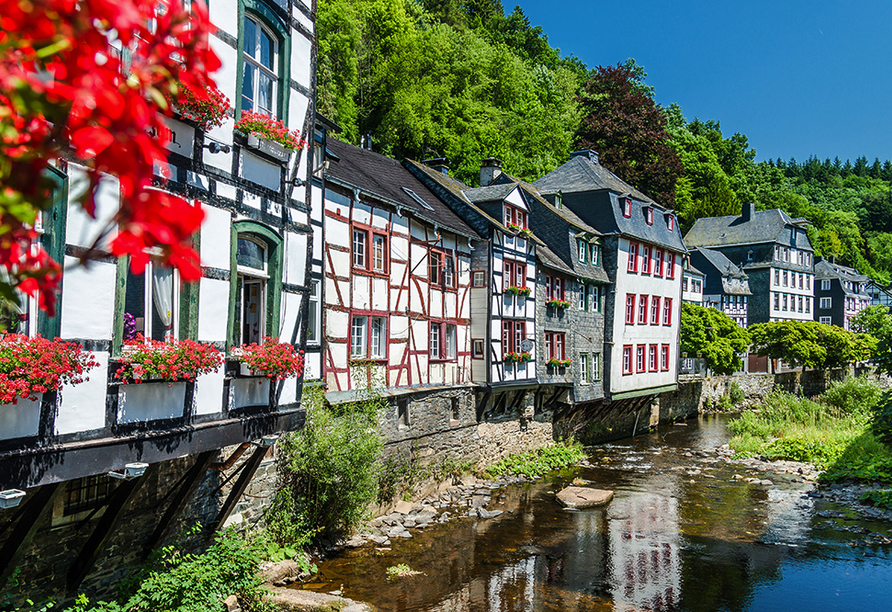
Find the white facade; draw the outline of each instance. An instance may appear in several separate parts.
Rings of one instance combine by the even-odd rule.
[[[814,272],[797,271],[782,268],[772,267],[770,271],[769,297],[770,321],[797,320],[806,321],[814,319]],[[792,251],[796,256],[807,256],[810,262],[811,253],[776,247],[776,249],[781,249],[781,253]]]

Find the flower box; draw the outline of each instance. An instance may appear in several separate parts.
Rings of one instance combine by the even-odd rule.
[[[176,96],[170,96],[168,100],[174,112],[182,118],[193,122],[204,131],[221,126],[227,114],[231,109],[231,101],[214,86],[210,86],[201,94],[197,94],[190,87],[178,82],[178,91]]]
[[[251,134],[247,134],[247,147],[261,152],[284,162],[290,158],[292,152],[277,142]]]
[[[562,300],[546,300],[546,306],[554,308],[565,309],[570,307],[570,302]]]
[[[10,489],[8,490],[0,491],[0,509],[5,509],[17,507],[21,500],[26,494],[24,491],[15,489]]]
[[[522,296],[529,296],[531,292],[531,288],[525,287],[510,286],[505,289],[506,293],[511,294]]]
[[[212,372],[218,369],[222,362],[222,354],[211,345],[188,340],[179,340],[157,341],[144,338],[141,334],[137,334],[136,338],[125,343],[121,350],[120,364],[114,376],[124,384],[157,381],[172,383],[182,381],[193,382],[198,375]]]
[[[241,376],[265,377],[274,380],[281,380],[291,377],[299,377],[303,374],[304,362],[303,351],[295,351],[293,344],[280,343],[277,338],[264,338],[262,344],[252,343],[235,348],[230,352],[239,359]]]
[[[509,352],[504,355],[504,361],[508,363],[527,362],[532,360],[531,354],[527,352]]]
[[[39,336],[31,337],[18,334],[7,334],[0,337],[0,404],[16,404],[18,400],[27,398],[36,401],[41,393],[60,390],[64,384],[75,385],[87,380],[86,371],[98,365],[91,352],[84,351],[78,344],[46,339]]]
[[[551,359],[546,363],[550,367],[555,367],[562,368],[567,367],[571,365],[572,361],[570,360]]]

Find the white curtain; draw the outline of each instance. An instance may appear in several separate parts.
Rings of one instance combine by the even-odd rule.
[[[167,330],[170,330],[172,322],[173,296],[173,269],[154,265],[152,268],[152,296],[156,312]]]

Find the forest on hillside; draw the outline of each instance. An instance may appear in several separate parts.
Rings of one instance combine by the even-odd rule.
[[[658,106],[643,67],[630,60],[615,66],[587,67],[579,58],[551,46],[542,27],[533,26],[518,5],[508,14],[499,0],[318,0],[317,110],[344,128],[338,137],[357,145],[365,135],[375,151],[397,158],[449,157],[452,174],[476,185],[480,160],[490,156],[504,160],[506,172],[531,181],[562,164],[577,147],[598,150],[603,164],[662,204],[677,209],[684,230],[702,216],[737,214],[743,202],[754,202],[758,209],[781,208],[793,217],[805,217],[813,224],[808,233],[816,252],[857,268],[885,285],[892,279],[892,162],[859,158],[853,162],[827,159],[755,161],[756,152],[744,134],[723,135],[719,120],[687,119],[678,105]]]

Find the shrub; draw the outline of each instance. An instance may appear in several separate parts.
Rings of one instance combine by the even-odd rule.
[[[36,394],[59,390],[65,384],[78,384],[87,380],[86,372],[98,365],[91,353],[84,350],[77,344],[58,340],[53,341],[39,336],[31,337],[18,334],[6,334],[0,338],[0,404],[15,404],[19,398],[36,399]]]
[[[718,407],[720,411],[725,412],[730,412],[734,410],[734,405],[730,396],[731,395],[722,395],[718,401]]]
[[[571,439],[551,446],[544,447],[525,453],[513,454],[501,460],[486,470],[487,475],[494,477],[509,475],[523,476],[529,478],[537,478],[549,471],[571,465],[585,458],[585,453],[581,444],[575,440]]]
[[[821,402],[830,408],[831,413],[835,416],[840,417],[852,414],[869,414],[875,410],[883,398],[884,393],[877,383],[864,376],[856,378],[848,378],[843,381],[833,382],[827,391],[819,397]]]
[[[731,402],[735,407],[740,405],[745,399],[745,395],[737,381],[732,381],[729,390],[728,395]]]
[[[892,394],[886,393],[877,404],[871,422],[871,430],[876,438],[892,450]]]

